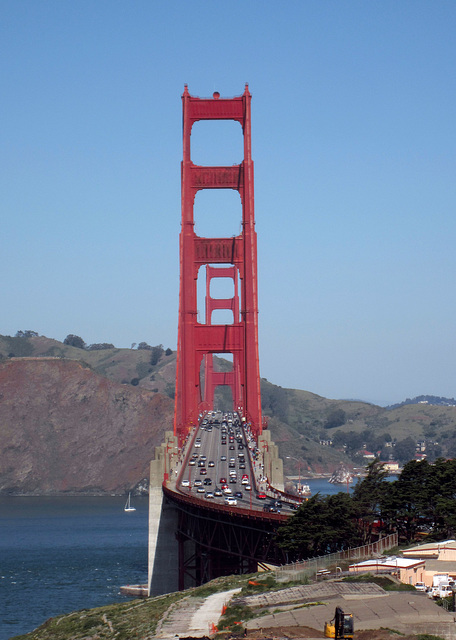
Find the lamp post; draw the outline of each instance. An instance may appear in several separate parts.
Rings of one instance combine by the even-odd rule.
[[[301,492],[301,460],[296,458],[292,456],[286,456],[287,459],[292,459],[298,462],[298,473],[299,477],[298,484],[298,494],[302,493]]]

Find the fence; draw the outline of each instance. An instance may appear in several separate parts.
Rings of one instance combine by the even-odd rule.
[[[381,554],[385,551],[391,548],[398,545],[398,534],[394,533],[377,541],[360,547],[352,548],[323,556],[311,558],[301,562],[284,565],[275,569],[275,577],[277,581],[286,581],[299,580],[305,577],[317,576],[331,565],[335,565],[342,560],[358,560],[367,559],[377,554]]]

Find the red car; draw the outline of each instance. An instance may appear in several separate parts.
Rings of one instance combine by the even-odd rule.
[[[267,497],[265,493],[260,493],[256,495],[257,499],[266,499]]]
[[[227,484],[227,479],[223,477],[221,477],[220,480],[220,484]]]

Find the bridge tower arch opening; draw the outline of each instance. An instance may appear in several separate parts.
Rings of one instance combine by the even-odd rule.
[[[229,386],[233,400],[233,409],[239,410],[249,423],[254,434],[260,436],[262,429],[258,342],[257,245],[254,214],[253,162],[251,152],[251,96],[247,84],[243,95],[232,98],[222,98],[216,91],[210,99],[191,96],[186,84],[183,95],[183,158],[181,168],[181,203],[182,211],[180,241],[180,283],[174,433],[181,444],[191,429],[197,424],[199,415],[202,411],[213,408],[215,389],[220,386]],[[235,121],[241,124],[243,136],[243,158],[240,164],[229,166],[194,165],[191,156],[191,136],[193,124],[203,120]],[[201,237],[196,234],[194,210],[196,193],[205,189],[233,189],[240,194],[242,213],[241,232],[231,237]],[[198,319],[197,289],[198,273],[203,265],[206,269],[205,322]],[[228,298],[211,297],[211,283],[219,278],[227,278],[233,281],[233,296]],[[215,371],[212,354],[225,354],[232,355],[233,366],[230,372]],[[220,310],[232,312],[232,322],[221,324],[212,321]],[[199,374],[204,361],[204,388]]]

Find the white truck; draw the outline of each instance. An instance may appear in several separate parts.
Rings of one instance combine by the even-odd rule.
[[[428,594],[430,598],[441,598],[448,597],[452,592],[454,584],[454,581],[449,579],[449,574],[435,574],[433,577],[433,584]]]

